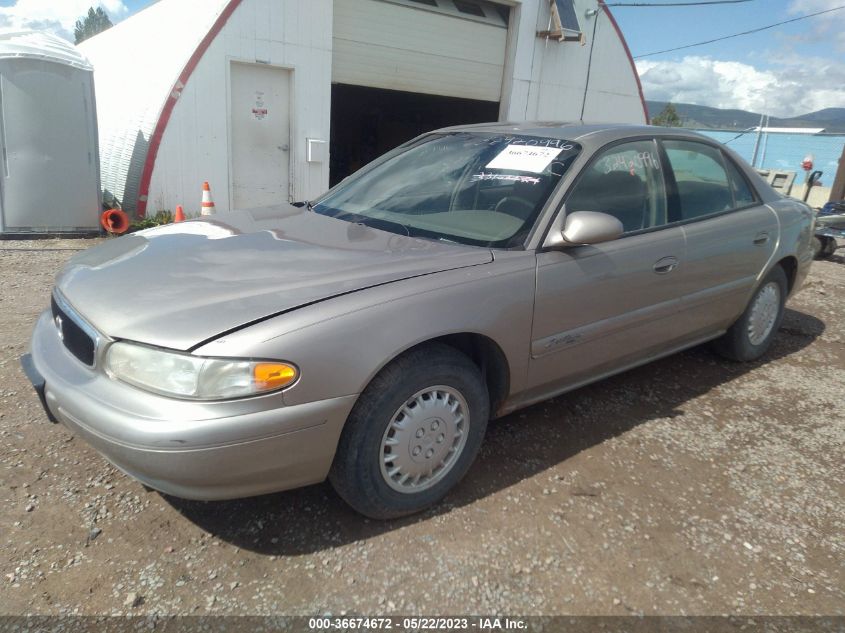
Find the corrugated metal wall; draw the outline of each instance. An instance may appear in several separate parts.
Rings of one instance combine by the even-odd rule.
[[[160,0],[110,29],[82,43],[79,48],[93,64],[100,143],[101,179],[106,198],[116,197],[128,210],[134,210],[138,196],[138,191],[149,142],[163,105],[182,69],[228,0],[204,0],[201,12],[193,0]]]

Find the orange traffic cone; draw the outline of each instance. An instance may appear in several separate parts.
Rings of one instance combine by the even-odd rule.
[[[203,188],[201,208],[201,215],[205,216],[214,214],[216,212],[215,205],[212,199],[209,184],[207,181],[203,183]]]
[[[127,231],[130,225],[129,219],[126,213],[119,209],[112,209],[104,211],[101,215],[101,226],[110,233],[120,235]]]
[[[182,205],[177,205],[176,208],[173,221],[176,223],[185,221],[185,217],[184,212]]]

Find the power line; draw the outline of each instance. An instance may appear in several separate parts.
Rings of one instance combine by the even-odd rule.
[[[590,78],[591,74],[592,60],[595,41],[595,36],[598,23],[598,18],[593,21],[593,26],[592,35],[590,39],[590,50],[588,59],[587,70],[581,113],[580,118],[583,122],[586,105]]]
[[[695,6],[708,5],[735,4],[749,2],[754,0],[705,0],[703,1],[679,2],[657,3],[606,3],[600,2],[600,4],[610,7],[674,7]]]
[[[758,126],[752,126],[754,127],[750,127],[743,130],[738,134],[724,143],[725,144],[729,143],[733,141],[750,132],[756,131]]]
[[[759,32],[820,15],[840,10],[845,9],[845,4],[831,9],[824,10],[790,19],[754,29],[688,45],[657,51],[635,56],[634,59],[639,59],[650,56],[681,50],[713,43],[741,36]]]

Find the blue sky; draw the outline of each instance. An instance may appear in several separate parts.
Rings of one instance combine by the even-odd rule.
[[[676,52],[640,59],[637,64],[647,98],[746,109],[778,116],[788,116],[830,107],[845,107],[845,9],[755,34]],[[845,4],[845,0],[753,0],[740,4],[694,7],[616,7],[612,9],[634,56],[718,37]],[[85,13],[92,2],[103,6],[115,22],[121,20],[149,4],[149,0],[0,0],[0,26],[26,27],[47,29],[71,39],[74,21]]]
[[[835,6],[845,5],[845,1],[828,3],[829,7],[820,2],[795,3],[788,0],[758,0],[739,4],[691,7],[628,8],[616,7],[612,9],[634,55],[675,47],[755,28]],[[813,56],[825,56],[831,52],[829,41],[809,37],[817,27],[834,18],[832,13],[765,31],[675,53],[665,54],[651,59],[671,59],[690,54],[706,54],[726,60],[739,61],[767,67],[768,52],[784,47],[799,49],[805,54]]]
[[[830,107],[845,107],[845,9],[765,31],[690,49],[639,59],[637,65],[647,98],[721,107],[734,107],[781,116],[791,116]],[[634,56],[710,39],[845,5],[845,0],[754,0],[749,2],[719,6],[639,8],[618,7],[613,10]]]

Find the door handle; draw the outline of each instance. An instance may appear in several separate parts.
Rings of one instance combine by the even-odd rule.
[[[658,274],[667,274],[673,271],[678,265],[678,258],[671,256],[670,256],[659,259],[653,266],[654,272]]]
[[[754,238],[753,243],[756,245],[765,245],[769,240],[769,234],[766,232],[761,232]]]
[[[287,144],[282,144],[284,145],[277,146],[277,150],[278,149],[282,151],[285,152],[289,151],[289,145]]]

